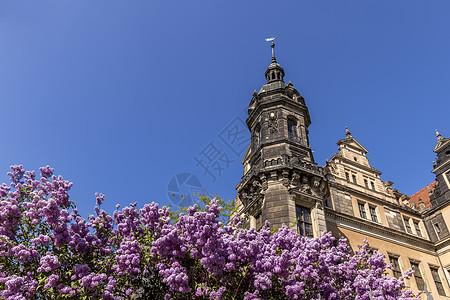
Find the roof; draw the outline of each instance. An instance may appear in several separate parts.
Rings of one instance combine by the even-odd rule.
[[[351,134],[347,126],[346,127],[346,136],[345,138],[338,141],[337,144],[338,145],[345,144],[357,150],[361,151],[365,154],[369,153],[368,152],[367,149],[364,148]]]
[[[410,197],[409,202],[415,203],[417,208],[419,205],[419,198],[424,203],[426,208],[430,207],[432,206],[430,202],[429,191],[434,191],[437,184],[437,181],[436,181],[429,184],[411,196]]]

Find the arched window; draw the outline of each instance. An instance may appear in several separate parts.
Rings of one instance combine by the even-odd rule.
[[[289,118],[288,121],[288,138],[293,141],[298,141],[297,127],[297,123],[296,120]]]

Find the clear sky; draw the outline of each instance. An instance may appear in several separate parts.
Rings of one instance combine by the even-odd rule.
[[[336,141],[344,137],[346,124],[355,138],[366,148],[372,165],[383,172],[382,179],[393,181],[396,188],[410,195],[435,179],[431,172],[437,128],[444,137],[450,137],[449,99],[450,59],[450,1],[444,1],[225,1],[186,1],[110,0],[44,1],[0,0],[0,182],[6,182],[10,164],[23,164],[27,170],[50,164],[56,172],[74,183],[71,195],[79,204],[83,213],[92,212],[96,192],[104,192],[106,209],[112,211],[116,203],[123,205],[137,201],[140,205],[153,201],[166,205],[169,201],[168,189],[173,192],[178,186],[173,178],[181,181],[180,194],[199,186],[228,199],[235,196],[235,187],[242,175],[242,148],[249,143],[249,132],[242,131],[246,108],[253,92],[265,83],[264,72],[270,61],[270,47],[263,39],[272,35],[278,36],[276,51],[278,62],[284,67],[286,83],[289,79],[305,98],[311,115],[310,140],[316,160],[320,166],[337,151]],[[215,157],[207,174],[194,159],[207,163],[206,155]],[[192,174],[185,178],[181,173]]]

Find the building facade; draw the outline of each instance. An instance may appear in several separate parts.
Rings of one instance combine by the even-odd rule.
[[[236,188],[238,193],[235,203],[239,211],[253,228],[259,229],[266,220],[274,226],[291,225],[297,222],[297,230],[301,236],[319,237],[323,231],[331,231],[336,238],[345,237],[354,251],[367,238],[372,249],[385,254],[386,261],[394,266],[391,276],[399,277],[412,266],[416,269],[415,276],[405,283],[415,292],[426,289],[429,293],[423,295],[423,299],[450,299],[450,154],[450,138],[444,138],[437,132],[437,144],[434,150],[437,156],[433,172],[436,176],[436,181],[410,197],[393,188],[393,182],[380,180],[381,172],[371,165],[367,156],[368,151],[354,138],[347,127],[344,139],[337,141],[338,151],[321,168],[315,161],[309,143],[308,129],[311,119],[304,99],[291,82],[284,83],[284,69],[277,63],[274,52],[275,46],[272,42],[272,60],[265,73],[267,82],[259,92],[255,91],[250,102],[246,122],[251,133],[251,141],[243,160],[244,174]]]

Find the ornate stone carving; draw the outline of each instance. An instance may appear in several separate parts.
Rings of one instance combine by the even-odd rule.
[[[295,188],[299,186],[300,182],[300,175],[296,172],[294,172],[291,179],[290,184],[291,186]]]
[[[260,177],[261,183],[262,181],[261,186],[263,191],[267,190],[268,186],[268,184],[267,179],[265,174],[261,174]]]
[[[253,188],[257,189],[261,189],[261,184],[258,180],[254,180],[252,184]]]
[[[312,181],[313,181],[312,184],[311,192],[314,196],[318,197],[322,197],[323,195],[323,190],[322,192],[323,186],[321,186],[321,179],[318,177],[314,177]]]
[[[392,196],[394,195],[394,190],[392,188],[393,182],[389,181],[384,181],[382,182],[385,188],[386,193]]]
[[[303,175],[302,178],[302,182],[300,186],[300,192],[308,194],[312,194],[311,189],[309,182],[309,180],[307,176]]]
[[[322,201],[316,200],[315,203],[315,207],[316,209],[320,209],[321,210],[323,208]]]
[[[275,112],[271,112],[269,113],[268,126],[268,130],[269,134],[273,134],[277,132],[278,132],[278,126],[277,113]]]
[[[272,171],[270,174],[270,179],[274,181],[278,180],[278,176],[276,171]]]
[[[245,208],[248,204],[249,196],[247,192],[245,191],[241,193],[240,193],[239,197],[241,200]]]
[[[327,167],[328,165],[328,170],[329,170],[331,174],[337,175],[338,174],[337,169],[337,168],[334,162],[329,161],[327,157],[326,162]]]
[[[253,148],[256,149],[259,145],[259,141],[260,143],[259,139],[259,135],[253,135],[252,139],[253,141]]]
[[[282,173],[283,178],[282,179],[282,184],[286,187],[288,187],[290,182],[289,181],[289,172],[288,170],[284,170]]]
[[[433,194],[433,190],[428,186],[427,187],[427,191],[429,196],[431,196]]]

